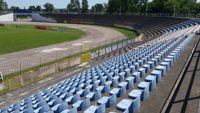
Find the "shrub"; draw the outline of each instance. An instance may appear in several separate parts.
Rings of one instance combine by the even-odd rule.
[[[0,23],[0,27],[6,26],[5,25],[5,24]]]

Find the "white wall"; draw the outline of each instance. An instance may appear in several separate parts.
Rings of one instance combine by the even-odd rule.
[[[14,14],[13,13],[9,13],[11,14],[0,15],[0,22],[13,21],[14,21]]]

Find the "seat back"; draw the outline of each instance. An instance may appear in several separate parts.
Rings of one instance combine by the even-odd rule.
[[[106,110],[105,105],[106,104],[102,104],[99,106],[98,107],[95,112],[96,113],[105,113],[105,108]]]
[[[66,109],[68,108],[68,103],[66,102],[62,103],[58,108],[58,113],[60,113]]]
[[[115,104],[117,100],[116,94],[113,94],[113,95],[109,97],[108,102],[109,107]]]

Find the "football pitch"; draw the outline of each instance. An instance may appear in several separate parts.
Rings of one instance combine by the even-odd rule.
[[[12,52],[24,50],[34,48],[51,45],[54,44],[76,40],[84,36],[85,34],[85,33],[79,30],[70,28],[62,28],[62,30],[58,30],[58,28],[54,27],[50,30],[40,30],[35,28],[35,26],[29,25],[6,25],[4,26],[0,26],[0,54],[10,53]]]
[[[36,29],[34,25],[6,25],[4,26],[0,26],[0,54],[12,53],[13,52],[25,50],[39,47],[48,46],[54,44],[56,44],[76,40],[85,36],[85,33],[82,31],[81,30],[64,27],[65,28],[54,26],[44,26],[51,29],[49,29],[44,30]],[[125,29],[121,28],[113,27],[106,27],[115,30],[122,33],[123,34],[129,38],[132,37],[136,37],[136,33],[130,30]],[[59,29],[62,28],[61,30]]]

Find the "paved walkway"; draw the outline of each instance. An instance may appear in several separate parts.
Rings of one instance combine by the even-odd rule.
[[[18,71],[21,69],[24,69],[39,65],[44,63],[58,59],[76,53],[102,45],[115,41],[123,39],[125,36],[121,33],[117,31],[108,28],[97,26],[87,25],[69,24],[49,23],[45,23],[25,22],[16,22],[12,23],[6,23],[9,24],[23,24],[44,25],[63,26],[73,28],[75,28],[83,31],[86,32],[86,36],[78,40],[68,42],[49,46],[36,48],[7,54],[1,55],[0,56],[0,70],[4,75]]]

